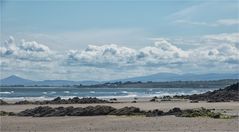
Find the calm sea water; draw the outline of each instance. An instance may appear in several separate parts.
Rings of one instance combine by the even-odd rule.
[[[48,99],[52,99],[59,96],[63,98],[69,98],[77,96],[80,97],[89,97],[108,98],[117,98],[138,97],[145,97],[162,96],[171,95],[169,96],[176,95],[188,95],[202,93],[209,91],[215,90],[217,88],[86,88],[64,87],[1,87],[0,90],[0,98],[3,99],[17,100],[32,99],[41,100]]]

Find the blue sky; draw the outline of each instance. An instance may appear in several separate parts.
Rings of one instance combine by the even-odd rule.
[[[116,0],[112,1],[104,0],[72,0],[68,1],[60,0],[51,1],[39,0],[22,0],[18,1],[10,0],[3,0],[1,3],[1,58],[2,76],[7,76],[13,74],[17,74],[28,78],[41,79],[45,78],[50,79],[71,79],[75,80],[90,79],[102,79],[102,80],[122,78],[149,74],[161,72],[169,72],[184,73],[193,72],[197,73],[220,72],[237,72],[238,64],[237,55],[238,48],[239,14],[238,1],[234,0],[154,0]],[[199,57],[192,58],[191,52],[198,52]],[[212,67],[220,64],[224,65],[220,67]],[[97,76],[104,74],[104,77]],[[89,69],[92,74],[88,74]],[[225,47],[229,49],[224,51]],[[205,56],[211,54],[214,56]],[[40,66],[34,68],[34,65]],[[37,73],[38,77],[33,75]],[[44,55],[44,59],[40,57]],[[197,63],[193,61],[197,59]],[[209,63],[211,61],[216,64]]]

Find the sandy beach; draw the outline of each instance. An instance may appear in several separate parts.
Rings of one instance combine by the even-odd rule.
[[[215,131],[222,132],[229,131],[236,132],[239,130],[238,117],[230,119],[214,119],[205,117],[187,118],[183,117],[167,116],[155,117],[133,116],[92,116],[70,117],[28,117],[6,116],[1,116],[1,132],[14,132],[19,131],[26,132],[54,132],[58,131],[63,132],[86,131],[100,132],[103,131],[112,131],[123,132],[127,131],[131,132],[138,131],[183,131],[209,131],[207,132]],[[215,109],[220,112],[231,115],[238,115],[239,107],[238,102],[230,102],[208,103],[207,102],[191,103],[187,101],[176,101],[156,102],[140,101],[136,103],[131,103],[130,101],[126,101],[122,103],[92,104],[72,104],[50,105],[47,106],[56,107],[60,106],[67,107],[67,106],[82,107],[100,105],[108,105],[112,106],[116,108],[121,108],[127,106],[133,106],[138,107],[143,110],[147,110],[158,109],[166,111],[175,107],[178,107],[182,109],[188,109],[204,107],[210,109]],[[19,112],[26,109],[36,107],[40,105],[1,105],[1,110],[10,112]]]

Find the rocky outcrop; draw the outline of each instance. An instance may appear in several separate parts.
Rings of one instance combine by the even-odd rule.
[[[19,101],[14,104],[36,104],[40,105],[47,104],[85,104],[100,103],[112,103],[110,102],[109,101],[96,98],[88,97],[90,98],[83,98],[75,97],[71,99],[72,98],[66,99],[62,99],[59,97],[56,98],[52,100],[42,101],[37,101],[33,102],[25,100],[23,101]]]
[[[41,106],[31,109],[27,109],[17,114],[19,116],[25,116],[42,117],[61,116],[88,116],[107,115],[137,115],[141,113],[141,112],[144,113],[144,111],[140,111],[140,109],[139,108],[131,107],[125,107],[120,109],[116,109],[110,106],[104,106],[98,105],[96,106],[89,106],[84,108],[80,107],[75,108],[73,107],[65,107],[67,108],[61,107],[54,108],[47,106]]]
[[[141,111],[139,108],[135,107],[123,107],[125,108],[117,109],[109,113],[109,115],[141,115],[145,113],[145,111]]]
[[[174,108],[169,110],[169,111],[163,114],[167,115],[179,115],[183,112],[182,111],[180,108],[176,107]]]
[[[196,94],[188,96],[186,97],[191,100],[196,100],[212,102],[220,102],[235,101],[239,101],[239,83],[237,83],[232,85],[231,85],[223,89],[216,90],[211,92],[211,91],[201,94]]]
[[[7,105],[9,104],[1,99],[0,100],[0,105]]]
[[[28,100],[25,100],[16,102],[14,103],[18,105],[30,104],[34,104],[34,102],[26,101]]]
[[[164,112],[157,109],[153,110],[151,112],[151,110],[145,113],[146,118],[147,117],[151,117],[160,116],[164,115]]]
[[[120,116],[124,115],[127,116],[131,116],[142,115],[148,117],[152,117],[170,115],[174,115],[180,117],[197,117],[201,116],[215,118],[220,118],[224,115],[220,113],[216,113],[211,110],[203,108],[197,109],[190,109],[182,110],[179,108],[175,108],[171,109],[167,112],[164,112],[157,109],[148,111],[143,111],[136,107],[126,107],[118,109],[116,109],[110,106],[106,106],[99,105],[95,106],[89,106],[84,108],[80,107],[75,108],[71,106],[69,107],[60,107],[54,108],[47,106],[41,106],[31,109],[27,109],[16,114],[19,116],[23,116],[42,117],[65,116],[88,116],[109,115],[113,115]],[[6,115],[6,112],[2,114]]]
[[[207,117],[216,118],[220,118],[225,115],[222,114],[217,112],[217,113],[214,112],[209,109],[201,108],[197,109],[187,109],[182,111],[178,114],[176,114],[176,116],[183,117]]]

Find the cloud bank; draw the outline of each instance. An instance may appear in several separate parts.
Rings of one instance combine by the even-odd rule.
[[[15,41],[15,40],[12,36],[7,40],[5,41],[2,47],[0,47],[1,58],[2,57],[7,58],[11,58],[19,60],[39,61],[51,61],[51,57],[52,51],[46,46],[38,43],[34,41],[29,42],[24,40],[21,41],[20,44],[16,44]]]
[[[32,75],[33,73],[40,74],[45,78],[56,78],[56,77],[68,79],[77,79],[81,80],[88,79],[114,79],[161,72],[177,72],[182,73],[199,72],[236,72],[239,67],[239,52],[238,39],[239,33],[235,33],[229,34],[208,35],[201,38],[205,41],[202,45],[196,48],[183,49],[176,45],[169,39],[160,38],[156,40],[152,46],[143,47],[139,49],[135,49],[115,44],[95,45],[90,45],[86,48],[82,50],[78,49],[69,50],[61,52],[51,49],[45,45],[32,41],[22,41],[18,43],[11,37],[3,43],[3,44],[0,48],[1,58],[0,65],[4,74],[14,74],[14,72],[21,74],[27,74]]]

